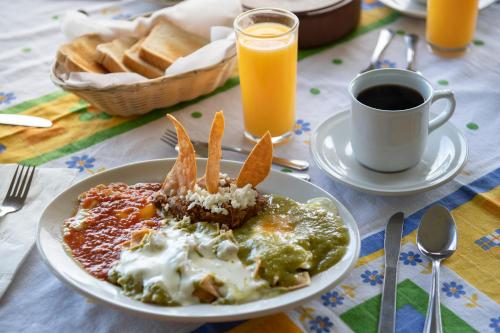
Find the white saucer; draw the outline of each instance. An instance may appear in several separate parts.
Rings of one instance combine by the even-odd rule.
[[[316,128],[311,137],[311,151],[314,159],[318,166],[333,178],[356,189],[373,194],[391,196],[412,194],[426,191],[441,185],[453,179],[462,169],[467,159],[467,147],[465,138],[459,130],[449,122],[437,129],[429,135],[427,146],[421,162],[414,167],[404,171],[395,173],[382,173],[374,171],[362,166],[354,157],[351,146],[350,139],[349,111],[344,111],[329,118]]]
[[[426,6],[417,0],[380,0],[383,4],[387,6],[408,16],[419,18],[426,18],[427,15]],[[479,9],[482,9],[496,2],[498,0],[479,0]]]

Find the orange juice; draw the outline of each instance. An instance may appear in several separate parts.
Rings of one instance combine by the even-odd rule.
[[[291,135],[295,122],[296,75],[297,69],[297,33],[288,26],[280,23],[266,22],[249,25],[238,34],[237,50],[244,119],[245,135],[252,140],[257,140],[269,130],[274,142],[278,142],[285,139]]]
[[[472,40],[475,29],[478,10],[478,0],[428,0],[427,5],[428,10],[426,36],[428,42],[433,49],[444,52],[451,51],[459,52],[465,50]]]

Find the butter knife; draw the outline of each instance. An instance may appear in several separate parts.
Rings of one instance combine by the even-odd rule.
[[[21,126],[36,127],[51,127],[52,123],[50,120],[38,117],[25,115],[9,114],[0,114],[0,124],[13,125]]]
[[[383,288],[378,330],[379,333],[388,333],[395,332],[395,317],[397,274],[397,264],[398,264],[404,219],[404,215],[402,212],[398,212],[390,218],[385,230],[385,241],[384,245],[385,259],[385,267]]]

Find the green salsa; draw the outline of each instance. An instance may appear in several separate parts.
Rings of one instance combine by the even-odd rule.
[[[349,241],[348,232],[341,219],[335,211],[316,203],[300,204],[288,198],[279,196],[269,196],[269,206],[257,216],[246,222],[244,226],[233,231],[236,239],[240,246],[239,257],[246,264],[260,262],[259,275],[266,280],[273,286],[289,287],[297,283],[297,277],[300,272],[309,271],[312,275],[324,271],[339,261],[344,254]]]

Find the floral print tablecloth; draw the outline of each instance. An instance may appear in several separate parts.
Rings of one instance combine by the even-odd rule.
[[[389,216],[400,209],[406,213],[404,240],[400,254],[397,305],[397,332],[421,332],[425,318],[431,270],[430,263],[417,251],[414,234],[425,209],[436,202],[450,208],[457,222],[459,233],[459,246],[456,254],[444,264],[441,279],[442,314],[445,332],[500,332],[500,135],[500,57],[499,24],[500,4],[495,4],[481,12],[475,38],[469,53],[463,58],[446,60],[430,55],[423,43],[419,44],[417,67],[438,88],[455,90],[458,106],[451,122],[466,135],[469,146],[469,161],[460,175],[447,185],[426,193],[405,197],[388,198],[360,193],[330,179],[312,164],[310,171],[312,181],[331,193],[347,206],[357,220],[363,240],[360,258],[353,272],[336,287],[312,301],[288,312],[241,322],[202,325],[165,323],[132,317],[100,305],[87,302],[79,295],[67,289],[47,271],[36,252],[32,252],[5,297],[0,300],[0,332],[98,331],[103,332],[119,331],[198,332],[315,332],[376,332],[383,275],[383,229]],[[194,139],[206,139],[214,111],[224,109],[228,125],[223,142],[235,145],[247,145],[241,134],[241,108],[237,75],[211,95],[134,118],[121,118],[98,112],[84,100],[55,88],[50,82],[48,73],[57,45],[65,41],[57,26],[65,10],[83,8],[92,15],[123,19],[157,8],[162,2],[106,1],[41,1],[35,7],[31,1],[20,0],[3,4],[0,64],[0,113],[17,113],[43,116],[52,119],[56,125],[49,129],[29,129],[0,125],[0,163],[21,162],[48,167],[76,168],[82,178],[121,164],[141,160],[175,156],[175,150],[162,145],[159,138],[168,126],[163,116],[172,111],[183,122]],[[406,32],[414,32],[424,39],[425,21],[403,17],[374,0],[364,0],[362,19],[359,28],[343,40],[326,47],[300,52],[297,98],[297,116],[294,141],[277,148],[278,155],[312,160],[309,151],[309,138],[314,128],[330,115],[346,110],[348,105],[347,82],[366,65],[381,26],[389,26],[398,34],[377,67],[405,67],[402,36]],[[225,152],[225,158],[242,160],[241,156]],[[292,170],[276,168],[284,173]]]

